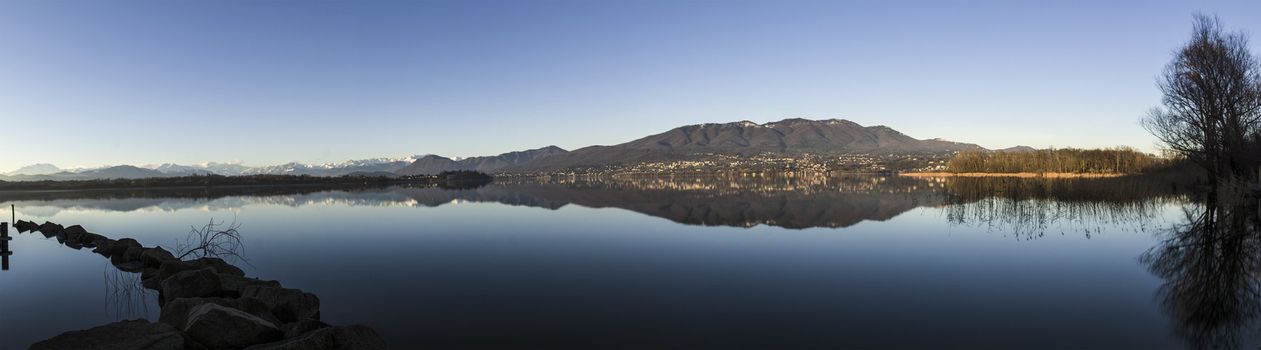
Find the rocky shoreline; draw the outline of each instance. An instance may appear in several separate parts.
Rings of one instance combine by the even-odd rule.
[[[218,258],[208,257],[182,261],[161,247],[144,247],[134,239],[126,238],[115,240],[90,232],[78,225],[66,227],[50,222],[39,224],[19,220],[13,224],[18,233],[37,232],[75,250],[87,248],[109,259],[119,270],[141,274],[142,287],[157,291],[161,309],[158,323],[142,319],[115,322],[85,330],[72,331],[32,344],[31,349],[385,349],[387,345],[374,330],[363,325],[333,326],[320,322],[320,302],[317,296],[297,289],[285,288],[278,282],[247,277],[242,270]]]

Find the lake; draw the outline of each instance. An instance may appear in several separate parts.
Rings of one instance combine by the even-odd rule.
[[[309,189],[160,190],[0,193],[0,200],[16,205],[17,219],[75,225],[112,238],[129,237],[173,250],[185,244],[189,231],[213,220],[239,224],[244,243],[238,263],[251,276],[275,280],[320,296],[325,323],[371,325],[395,348],[1161,348],[1257,346],[1258,264],[1255,227],[1204,235],[1199,218],[1230,212],[1254,218],[1256,211],[1209,208],[1181,188],[1159,179],[1040,180],[801,175],[797,176],[507,178],[474,190],[399,187],[325,191]],[[157,321],[157,295],[138,287],[139,275],[116,271],[108,260],[87,250],[72,250],[38,234],[20,234],[12,241],[11,269],[0,272],[0,348],[20,348],[60,333],[138,317]]]

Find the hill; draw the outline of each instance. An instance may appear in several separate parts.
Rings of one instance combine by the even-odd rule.
[[[788,155],[809,153],[815,154],[868,153],[941,153],[985,149],[977,145],[936,139],[916,139],[886,126],[863,126],[848,120],[834,119],[822,120],[786,119],[781,121],[762,124],[746,121],[729,123],[688,125],[614,146],[592,146],[515,167],[506,168],[505,171],[536,171],[642,162],[682,160],[705,154],[750,155],[769,153]]]
[[[510,167],[526,165],[539,160],[568,153],[567,151],[555,146],[549,146],[541,148],[522,151],[504,153],[496,156],[474,157],[457,160],[435,155],[429,155],[418,159],[409,165],[394,172],[400,175],[430,175],[448,171],[470,171],[491,172]]]

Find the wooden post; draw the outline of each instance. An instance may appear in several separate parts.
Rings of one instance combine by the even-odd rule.
[[[6,271],[9,270],[9,258],[13,252],[9,250],[9,241],[13,238],[8,235],[8,223],[0,222],[0,270]]]

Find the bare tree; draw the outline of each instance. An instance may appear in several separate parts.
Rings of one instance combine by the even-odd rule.
[[[200,227],[191,227],[189,234],[184,244],[180,244],[176,251],[180,260],[190,256],[194,258],[209,257],[237,260],[242,262],[249,263],[243,256],[244,245],[239,230],[240,226],[234,219],[231,223],[215,222],[212,218],[207,225]]]
[[[1191,40],[1175,53],[1173,61],[1169,63],[1159,80],[1158,85],[1163,94],[1162,107],[1154,108],[1143,122],[1145,128],[1163,142],[1167,148],[1202,166],[1206,170],[1213,185],[1219,177],[1254,178],[1258,167],[1257,141],[1261,131],[1261,70],[1255,57],[1248,51],[1248,36],[1238,32],[1226,33],[1217,18],[1203,15],[1195,15]]]

